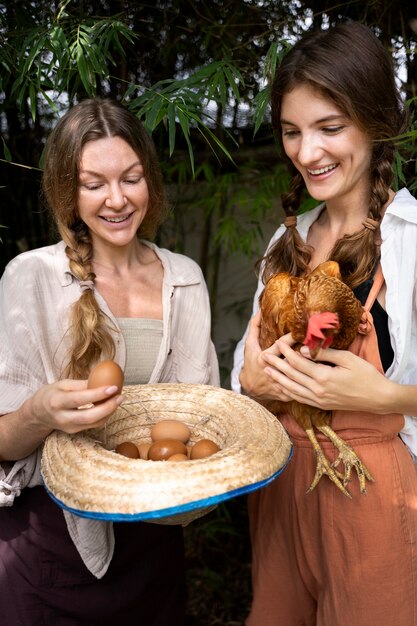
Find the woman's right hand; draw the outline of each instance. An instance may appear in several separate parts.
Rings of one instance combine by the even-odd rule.
[[[251,320],[249,324],[249,332],[245,343],[244,356],[244,364],[239,379],[244,393],[260,401],[277,400],[286,402],[291,399],[285,392],[281,386],[263,371],[268,365],[264,358],[264,354],[271,354],[278,357],[282,355],[277,342],[263,352],[259,343],[259,335],[261,319],[261,315],[259,311]],[[289,333],[280,339],[290,346],[295,343]]]
[[[15,461],[23,458],[31,454],[53,430],[60,430],[70,435],[90,428],[99,428],[104,426],[108,419],[117,408],[123,400],[123,396],[119,394],[116,386],[103,386],[88,390],[86,380],[74,380],[66,379],[50,384],[44,385],[17,410],[0,416],[0,461]]]
[[[50,432],[55,429],[71,434],[79,432],[86,429],[102,427],[124,399],[119,393],[116,386],[103,386],[93,389],[87,389],[87,380],[78,380],[64,379],[51,384],[44,385],[32,397],[30,401],[30,409],[33,417],[39,424],[41,428]]]

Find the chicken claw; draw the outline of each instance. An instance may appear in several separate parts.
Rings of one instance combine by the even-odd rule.
[[[311,442],[316,453],[317,462],[315,475],[311,484],[307,491],[308,494],[315,488],[323,475],[326,474],[335,484],[343,494],[349,498],[353,497],[346,488],[346,473],[343,475],[335,469],[334,465],[330,463],[324,454],[318,442],[314,433],[313,428],[308,428],[306,432]]]
[[[341,463],[343,463],[345,470],[343,481],[343,485],[346,486],[350,480],[352,468],[355,468],[359,480],[360,490],[362,494],[366,494],[366,480],[373,482],[375,481],[369,471],[359,458],[353,448],[342,439],[328,426],[321,426],[317,428],[330,439],[339,451],[339,454],[335,461],[331,464],[334,469]]]

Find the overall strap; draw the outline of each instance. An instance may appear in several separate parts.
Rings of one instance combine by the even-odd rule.
[[[373,284],[369,293],[366,301],[364,307],[364,311],[369,311],[373,305],[379,293],[379,292],[385,281],[382,271],[381,263],[378,263],[377,269],[374,276]]]

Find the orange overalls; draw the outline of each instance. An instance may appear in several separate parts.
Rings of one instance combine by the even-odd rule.
[[[303,429],[288,415],[279,416],[294,443],[294,456],[285,471],[271,484],[249,496],[249,512],[253,559],[252,569],[253,605],[245,626],[417,626],[417,470],[406,447],[398,435],[404,424],[403,416],[398,414],[380,415],[348,411],[333,411],[332,426],[344,440],[349,442],[373,476],[375,483],[367,482],[367,494],[360,493],[357,475],[353,469],[348,488],[352,495],[351,501],[324,475],[312,493],[306,493],[314,475],[316,463],[315,453]],[[383,282],[382,272],[375,280],[365,305],[369,323],[369,334],[358,336],[349,349],[373,364],[382,372],[375,329],[369,312]],[[336,457],[333,444],[318,432],[318,439],[327,457],[333,461]]]

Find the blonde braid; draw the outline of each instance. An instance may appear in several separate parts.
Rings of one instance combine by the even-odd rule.
[[[71,345],[69,361],[64,373],[66,377],[77,379],[87,378],[92,364],[96,363],[103,354],[108,358],[113,358],[115,353],[115,345],[104,316],[100,309],[94,294],[94,289],[88,288],[81,290],[80,298],[72,306],[70,319],[69,332],[71,339]],[[95,275],[92,269],[92,244],[87,228],[75,231],[68,229],[61,233],[67,246],[65,250],[68,258],[71,273],[82,283],[94,284]]]

